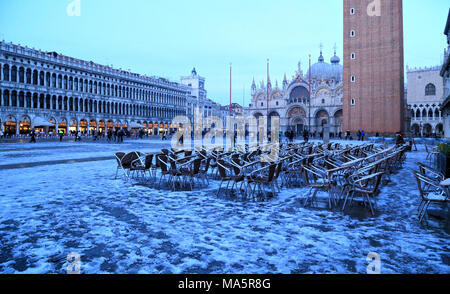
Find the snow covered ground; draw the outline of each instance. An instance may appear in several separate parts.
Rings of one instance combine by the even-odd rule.
[[[450,251],[447,219],[432,219],[420,226],[417,220],[418,190],[410,168],[415,168],[415,162],[425,160],[426,155],[421,148],[420,152],[410,153],[404,169],[392,177],[392,181],[383,187],[379,196],[377,216],[372,217],[364,210],[356,206],[345,214],[337,210],[303,208],[300,202],[308,190],[304,188],[286,189],[276,197],[266,202],[244,201],[223,195],[216,197],[219,182],[212,181],[209,188],[172,192],[166,188],[159,191],[150,186],[129,184],[121,179],[114,180],[116,165],[114,160],[39,166],[17,169],[0,169],[1,186],[0,193],[0,273],[66,273],[68,263],[67,256],[72,251],[81,255],[81,273],[313,273],[354,273],[365,274],[369,262],[365,259],[371,251],[381,255],[381,273],[450,273]],[[58,143],[40,143],[36,145],[6,144],[0,145],[0,165],[7,164],[108,156],[115,152],[137,150],[151,152],[168,146],[169,142],[146,141],[128,141],[124,145]],[[443,209],[435,206],[437,213]]]

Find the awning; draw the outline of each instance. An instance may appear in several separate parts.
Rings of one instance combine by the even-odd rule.
[[[142,125],[134,122],[131,122],[129,125],[129,127],[133,129],[134,128],[146,128]]]
[[[46,126],[50,127],[55,125],[46,120],[40,117],[36,117],[33,121],[32,125],[36,127],[38,126],[41,127],[48,127]]]

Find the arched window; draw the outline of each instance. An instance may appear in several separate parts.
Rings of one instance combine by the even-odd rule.
[[[33,73],[32,79],[33,79],[32,81],[33,85],[38,85],[38,77],[39,79],[38,75],[38,71],[36,70],[34,70]]]
[[[425,95],[428,96],[435,96],[436,94],[436,89],[435,85],[430,83],[430,84],[427,85],[425,89]]]
[[[17,82],[17,68],[16,66],[12,66],[11,71],[11,81],[13,82]]]
[[[5,81],[9,81],[10,72],[9,69],[9,65],[5,64],[3,68],[3,80]]]
[[[26,82],[27,84],[31,84],[32,82],[32,78],[31,69],[27,69],[26,72]]]

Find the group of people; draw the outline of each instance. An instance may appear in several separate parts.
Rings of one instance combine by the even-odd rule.
[[[364,130],[358,130],[357,134],[358,138],[358,141],[364,141],[365,137],[365,135],[366,135]]]
[[[285,133],[285,138],[287,138],[288,139],[290,143],[294,143],[293,142],[295,135],[295,134],[293,130],[287,130]]]
[[[116,143],[123,143],[124,137],[126,134],[124,130],[123,129],[117,130],[117,128],[114,132],[111,130],[108,131],[107,136],[107,141],[110,142],[112,141]]]
[[[358,130],[357,135],[358,141],[364,141],[365,139],[366,134],[364,130]],[[345,140],[353,140],[353,138],[350,131],[348,129],[346,132]]]
[[[4,131],[0,129],[0,138],[11,138],[15,133],[9,130]]]

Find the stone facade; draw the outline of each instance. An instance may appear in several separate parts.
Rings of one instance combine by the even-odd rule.
[[[433,135],[442,136],[443,134],[443,118],[440,110],[443,100],[444,89],[443,84],[443,80],[440,74],[440,66],[425,68],[417,68],[413,69],[407,68],[407,94],[407,101],[411,117],[411,130],[413,135],[418,136],[423,136],[428,137]]]
[[[186,102],[191,90],[186,86],[157,77],[149,77],[77,59],[52,52],[44,52],[0,41],[0,124],[4,131],[14,134],[27,134],[32,127],[41,132],[57,132],[61,128],[65,133],[81,131],[85,133],[96,131],[105,134],[107,130],[126,128],[143,128],[152,136],[176,127],[171,125],[172,117],[186,114]]]
[[[344,75],[343,80],[344,88],[343,103],[344,129],[353,132],[361,129],[370,134],[376,133],[390,135],[405,129],[404,71],[403,28],[402,0],[382,0],[378,1],[366,0],[344,0]],[[380,2],[380,8],[375,5]]]
[[[298,135],[302,135],[304,130],[310,128],[311,132],[321,133],[327,123],[330,127],[330,132],[338,135],[342,130],[342,68],[339,57],[335,55],[331,58],[330,63],[326,63],[321,51],[317,64],[316,63],[311,66],[311,95],[309,95],[309,70],[305,75],[299,62],[297,71],[289,81],[285,75],[281,88],[277,82],[273,87],[270,81],[267,86],[262,81],[259,87],[257,87],[254,80],[252,86],[252,98],[250,106],[244,109],[245,116],[253,116],[257,118],[263,115],[280,117],[281,131],[292,130]],[[269,112],[267,112],[267,87],[269,88]],[[309,96],[311,96],[311,103],[309,103]]]
[[[209,117],[213,116],[222,117],[221,109],[221,105],[208,98],[207,97],[207,92],[205,86],[206,79],[198,74],[195,68],[192,71],[190,76],[181,77],[181,83],[186,86],[190,88],[190,94],[187,99],[186,108],[186,114],[192,123],[193,122],[195,109],[200,109],[203,119]]]
[[[448,46],[444,53],[444,63],[441,69],[440,74],[443,78],[443,83],[444,87],[443,94],[443,102],[441,107],[444,123],[444,133],[446,138],[450,140],[450,9],[449,14],[444,32],[445,36],[446,35]]]

